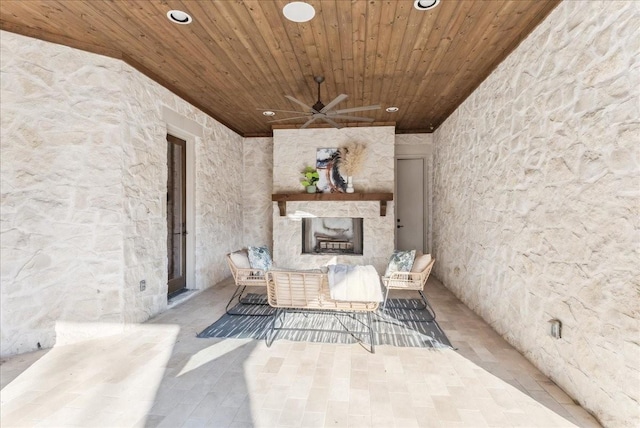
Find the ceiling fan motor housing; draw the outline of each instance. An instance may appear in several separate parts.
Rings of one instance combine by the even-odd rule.
[[[312,107],[315,111],[319,112],[325,107],[323,103],[319,101],[317,101]]]

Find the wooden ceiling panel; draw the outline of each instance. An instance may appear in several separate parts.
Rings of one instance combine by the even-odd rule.
[[[350,108],[380,103],[383,109],[356,113],[374,119],[375,124],[395,123],[397,132],[433,132],[487,76],[548,14],[561,0],[444,0],[432,11],[417,11],[411,0],[309,0],[316,10],[315,18],[305,23],[293,23],[283,17],[282,8],[289,0],[149,0],[74,1],[58,0],[3,0],[0,4],[0,29],[122,59],[243,136],[270,136],[272,128],[300,126],[306,119],[271,123],[261,113],[261,109],[301,111],[301,107],[283,96],[290,95],[310,105],[318,99],[314,76],[322,75],[321,99],[326,104],[342,92],[349,96],[337,108]],[[170,9],[184,10],[194,17],[191,25],[171,24],[165,16]],[[399,106],[399,113],[386,113],[384,107]],[[294,113],[278,113],[275,119],[298,116]],[[366,126],[356,121],[347,126]]]

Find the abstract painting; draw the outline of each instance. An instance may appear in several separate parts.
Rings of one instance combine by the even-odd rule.
[[[339,171],[339,152],[338,148],[322,148],[317,149],[316,168],[319,174],[319,179],[317,187],[320,192],[327,193],[344,193],[347,186],[347,179],[341,175]]]

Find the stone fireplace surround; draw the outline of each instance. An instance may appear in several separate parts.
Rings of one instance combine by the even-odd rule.
[[[380,201],[315,201],[287,201],[286,216],[281,216],[277,203],[273,201],[273,257],[277,266],[298,269],[316,268],[331,262],[350,264],[370,264],[376,267],[379,273],[383,273],[394,247],[394,201],[387,202],[386,216],[380,216]],[[274,130],[273,145],[273,193],[292,193],[305,191],[300,184],[300,175],[305,166],[315,166],[317,148],[340,147],[351,141],[364,144],[368,148],[362,173],[354,177],[354,186],[357,193],[368,192],[394,192],[394,155],[395,131],[393,126],[379,127],[358,127],[338,129],[328,128],[297,130]],[[348,217],[363,218],[363,255],[320,255],[302,254],[302,219],[306,217]]]

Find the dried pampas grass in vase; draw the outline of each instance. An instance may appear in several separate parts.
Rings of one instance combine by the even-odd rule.
[[[352,180],[353,175],[355,175],[361,172],[364,164],[364,160],[366,152],[366,149],[365,145],[353,142],[352,141],[339,149],[340,157],[339,169],[343,176],[347,176],[347,186],[346,193],[353,193],[354,191]]]

